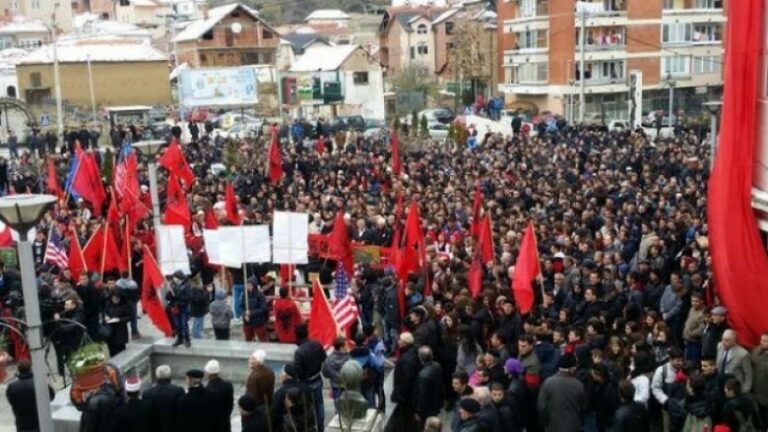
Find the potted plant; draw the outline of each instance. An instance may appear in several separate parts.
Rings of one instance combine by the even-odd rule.
[[[10,356],[7,351],[7,340],[4,334],[0,334],[0,383],[4,382],[7,376],[6,369],[7,365],[12,360]]]
[[[80,387],[84,389],[95,388],[101,385],[104,380],[104,367],[107,362],[107,356],[102,345],[98,343],[91,343],[82,347],[72,354],[67,364],[74,382]]]

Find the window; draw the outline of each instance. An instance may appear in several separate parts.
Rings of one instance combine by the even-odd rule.
[[[417,34],[427,34],[428,30],[426,24],[419,24],[417,27]]]
[[[13,47],[13,42],[12,38],[7,38],[3,37],[5,38],[0,38],[0,50],[2,50]]]
[[[226,28],[225,31],[225,45],[228,47],[232,47],[234,44],[234,37],[235,37],[234,33],[230,28]]]
[[[693,29],[693,41],[697,43],[704,43],[721,42],[721,24],[694,24]]]
[[[526,31],[517,33],[517,45],[519,49],[547,48],[547,30],[533,30],[531,31]]]
[[[455,23],[451,21],[447,21],[445,25],[445,29],[446,35],[453,35],[454,33],[455,27]]]
[[[674,5],[675,1],[673,0],[664,0],[663,7],[663,9],[674,9]]]
[[[263,40],[264,39],[269,39],[273,38],[273,34],[272,32],[267,30],[263,30],[262,33]]]
[[[703,74],[720,73],[722,65],[722,60],[720,56],[704,56],[700,57],[693,57],[693,72],[697,74]]]
[[[42,82],[41,75],[39,72],[29,73],[29,78],[31,86],[31,87],[36,88],[42,87]]]
[[[428,46],[429,45],[423,44],[419,44],[417,48],[417,53],[420,55],[427,55],[429,51]]]
[[[455,47],[455,44],[452,42],[448,42],[447,45],[447,49],[448,51],[452,51]]]
[[[410,59],[414,59],[415,57],[415,49],[414,47],[410,47]]]
[[[31,3],[31,8],[34,10],[39,10],[40,8],[40,0],[33,0]]]
[[[677,75],[690,75],[690,56],[678,56],[665,57],[662,59],[661,72],[662,77],[666,77],[666,75],[670,74],[674,76]]]
[[[214,38],[213,30],[209,30],[202,35],[202,39],[205,40],[213,40]]]
[[[368,72],[353,72],[353,81],[355,85],[368,85],[369,83],[369,76]]]
[[[614,81],[615,80],[624,79],[624,61],[606,61],[600,63],[600,71],[598,79]]]
[[[535,17],[536,15],[536,0],[521,0],[519,7],[520,17],[524,18]]]
[[[701,9],[722,9],[723,5],[721,0],[696,0],[695,7]]]
[[[16,86],[8,86],[6,90],[7,97],[14,98],[18,97],[17,96]]]
[[[516,66],[512,68],[511,81],[513,83],[542,83],[547,81],[548,77],[548,63],[527,63]]]
[[[672,23],[663,25],[662,38],[662,43],[684,43],[692,41],[692,26],[688,23]]]

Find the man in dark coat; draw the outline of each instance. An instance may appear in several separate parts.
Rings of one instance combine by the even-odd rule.
[[[173,325],[176,336],[176,340],[173,345],[175,347],[185,343],[186,347],[191,346],[188,322],[191,286],[186,275],[179,270],[173,274],[173,289],[168,291],[166,295],[166,300],[168,304],[169,316],[170,320]]]
[[[246,394],[242,396],[238,399],[238,406],[241,417],[242,432],[262,432],[268,430],[269,426],[267,418],[263,411],[257,407],[256,402],[251,396]],[[279,429],[273,429],[271,430],[280,431]]]
[[[214,394],[205,389],[202,384],[204,376],[204,371],[197,369],[193,369],[186,372],[188,388],[188,392],[179,398],[177,405],[177,431],[184,431],[209,432],[216,432],[216,416],[212,412],[211,407],[217,406],[217,400]]]
[[[311,391],[311,398],[314,404],[316,418],[318,426],[318,432],[323,432],[324,426],[323,382],[321,374],[322,367],[327,355],[322,345],[317,341],[308,339],[308,328],[306,324],[302,324],[296,327],[296,337],[298,347],[294,354],[294,365],[298,379],[309,387]]]
[[[479,418],[478,414],[481,409],[480,403],[471,397],[467,397],[460,400],[459,405],[459,423],[457,428],[457,432],[490,432],[489,428],[483,420]]]
[[[171,370],[169,366],[165,365],[161,365],[156,368],[155,377],[157,381],[154,387],[145,391],[143,395],[143,400],[147,402],[151,408],[150,418],[153,432],[174,432],[176,427],[176,419],[177,413],[176,408],[179,400],[184,394],[184,389],[171,383]]]
[[[246,382],[246,394],[252,396],[256,402],[257,406],[261,407],[265,404],[269,413],[271,409],[274,391],[275,379],[274,373],[270,368],[265,365],[266,351],[259,349],[254,352],[249,359],[249,366],[251,370]]]
[[[635,387],[630,381],[623,381],[619,384],[618,391],[621,402],[620,408],[616,411],[613,421],[613,432],[644,432],[650,430],[649,418],[647,410],[643,404],[634,401]]]
[[[114,417],[114,426],[116,432],[144,432],[150,430],[151,412],[151,408],[147,402],[139,398],[141,386],[141,382],[139,378],[135,377],[130,377],[125,381],[126,400],[126,404],[116,411]]]
[[[727,309],[721,306],[718,306],[712,309],[711,316],[705,327],[702,337],[702,357],[707,357],[716,358],[717,354],[717,347],[721,340],[724,332],[728,327],[726,320]]]
[[[284,403],[279,403],[285,400],[286,395],[289,390],[293,388],[298,388],[303,394],[306,400],[310,400],[310,391],[308,387],[297,379],[295,367],[291,362],[284,365],[280,378],[282,384],[274,394],[274,400],[277,402],[273,404],[271,413],[272,419],[272,428],[276,431],[283,431],[282,425],[284,416],[288,413]]]
[[[397,404],[393,413],[392,429],[401,432],[410,432],[416,430],[417,426],[414,420],[414,391],[415,380],[421,367],[417,354],[417,350],[414,344],[414,336],[410,333],[406,332],[401,334],[399,338],[400,356],[395,366],[393,389],[391,395],[391,401]]]
[[[13,411],[15,419],[15,423],[17,431],[34,431],[38,430],[38,422],[35,393],[31,363],[29,360],[20,360],[17,364],[17,378],[9,384],[6,389],[6,397]],[[54,397],[54,393],[53,389],[49,387],[51,401]]]
[[[559,372],[545,381],[541,387],[538,397],[538,412],[540,421],[545,431],[550,432],[579,432],[582,427],[587,406],[587,396],[583,384],[573,375],[577,365],[576,357],[571,353],[567,353],[560,358],[559,365]]]
[[[205,372],[208,378],[206,389],[216,397],[218,403],[218,407],[216,415],[216,430],[219,432],[229,432],[231,429],[231,415],[234,404],[234,392],[233,385],[219,376],[220,370],[220,366],[218,360],[210,360],[205,367]]]
[[[428,346],[421,346],[418,350],[418,357],[421,364],[421,369],[416,377],[414,390],[415,402],[415,417],[421,428],[427,417],[440,415],[439,414],[444,404],[444,394],[442,372],[442,366],[433,360],[433,354],[432,349]]]

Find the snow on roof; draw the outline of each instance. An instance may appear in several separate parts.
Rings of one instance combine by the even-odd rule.
[[[158,50],[150,46],[131,43],[91,43],[86,43],[59,45],[57,47],[59,63],[80,63],[89,61],[96,62],[136,62],[167,61],[168,57]],[[45,64],[53,62],[53,45],[49,44],[30,53],[20,61],[20,64]]]
[[[13,20],[0,24],[0,34],[34,33],[49,33],[48,27],[41,21],[37,20],[29,20],[21,18],[14,18]]]
[[[193,41],[199,39],[204,34],[211,29],[222,19],[239,7],[241,7],[254,17],[258,19],[258,13],[252,8],[236,3],[225,5],[209,9],[207,19],[202,19],[191,22],[182,32],[178,34],[174,40],[176,42]]]
[[[150,0],[131,0],[131,5],[135,6],[144,7],[156,7],[157,5],[154,1]]]
[[[298,58],[290,68],[291,72],[337,71],[350,55],[360,47],[356,45],[341,45],[335,46],[315,45],[307,49],[303,55]]]
[[[402,6],[432,6],[436,7],[443,6],[447,6],[447,0],[392,0],[391,6],[395,7]]]
[[[308,15],[305,19],[305,21],[316,20],[349,20],[350,16],[342,11],[337,9],[320,9],[314,11]]]
[[[453,8],[446,11],[439,15],[438,17],[433,20],[432,24],[435,25],[439,24],[444,21],[456,14],[461,9],[457,8]]]

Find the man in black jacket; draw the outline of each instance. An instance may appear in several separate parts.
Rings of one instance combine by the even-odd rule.
[[[417,354],[417,350],[414,344],[414,338],[412,334],[408,332],[403,332],[399,338],[400,356],[394,368],[394,378],[393,389],[391,395],[391,401],[397,404],[393,413],[392,430],[399,432],[411,432],[417,430],[417,425],[414,421],[414,404],[416,400],[414,396],[414,391],[415,380],[421,367]]]
[[[384,318],[384,324],[385,330],[384,339],[388,353],[394,353],[398,339],[398,334],[400,330],[401,322],[397,290],[391,277],[386,277],[382,280],[383,294],[383,309],[382,314]]]
[[[631,382],[626,380],[619,383],[618,391],[621,402],[621,406],[616,412],[613,419],[613,432],[642,432],[650,430],[649,420],[647,410],[643,404],[634,401],[635,387]]]
[[[215,395],[218,408],[216,414],[216,432],[229,432],[231,429],[231,415],[234,404],[234,392],[233,385],[219,376],[220,370],[220,366],[218,360],[210,360],[205,367],[205,372],[207,375],[208,381],[205,389]]]
[[[304,384],[297,379],[295,366],[290,362],[284,365],[280,378],[282,384],[275,393],[273,399],[276,403],[273,404],[271,413],[272,419],[272,430],[277,431],[283,431],[283,418],[288,413],[284,403],[281,402],[285,400],[286,395],[290,389],[297,388],[302,392],[306,400],[310,400],[311,396],[310,389]]]
[[[323,382],[321,375],[322,366],[327,356],[325,351],[320,343],[316,341],[308,339],[308,328],[306,324],[301,324],[296,327],[297,348],[294,355],[294,364],[297,378],[310,388],[312,402],[315,408],[315,413],[318,426],[318,432],[323,432],[324,428]]]
[[[169,316],[170,320],[173,325],[176,336],[176,340],[172,346],[176,347],[184,343],[187,348],[191,346],[188,321],[189,317],[189,307],[191,286],[185,274],[178,269],[173,275],[173,281],[172,288],[166,295],[166,299],[168,303]]]
[[[151,408],[147,402],[139,398],[141,385],[141,380],[137,377],[130,377],[125,381],[126,400],[126,404],[116,411],[114,417],[114,422],[115,432],[144,432],[150,430]]]
[[[169,366],[165,365],[161,365],[156,368],[155,373],[155,377],[157,381],[154,387],[145,391],[143,395],[143,400],[147,402],[151,407],[150,417],[153,432],[175,432],[176,424],[176,408],[178,401],[184,394],[183,388],[171,383],[171,370]]]
[[[35,431],[39,429],[33,376],[31,369],[31,362],[28,360],[20,360],[17,364],[17,378],[8,385],[6,391],[6,397],[14,413],[16,428],[19,431]],[[55,397],[53,389],[49,387],[49,391],[51,400]]]
[[[418,357],[422,367],[416,378],[414,391],[415,397],[415,418],[419,423],[421,428],[427,417],[434,416],[438,416],[444,404],[444,396],[442,372],[442,366],[433,360],[433,353],[431,348],[425,345],[418,348]]]
[[[198,369],[192,369],[186,372],[188,388],[188,392],[179,398],[177,406],[177,431],[216,432],[216,418],[215,413],[211,412],[211,407],[217,406],[217,400],[214,394],[204,388],[202,382],[204,376],[204,372]]]

